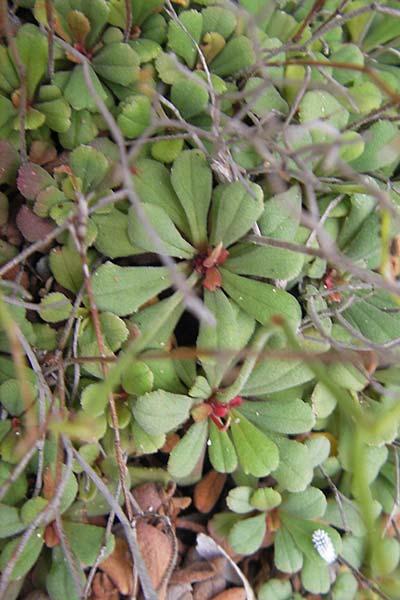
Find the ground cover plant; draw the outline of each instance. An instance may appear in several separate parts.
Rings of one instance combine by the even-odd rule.
[[[400,318],[399,52],[400,12],[397,0],[38,0],[0,0],[0,598],[6,600],[150,599],[287,600],[311,597],[343,600],[400,598],[399,470]]]

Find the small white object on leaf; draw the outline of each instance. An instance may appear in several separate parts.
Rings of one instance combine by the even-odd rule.
[[[333,545],[332,541],[326,531],[318,529],[313,532],[312,537],[312,542],[317,552],[322,559],[329,564],[331,564],[335,561],[337,557],[335,549]]]

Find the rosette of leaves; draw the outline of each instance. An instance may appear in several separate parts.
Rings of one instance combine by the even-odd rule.
[[[210,93],[209,84],[213,89],[213,94],[220,98],[220,110],[227,114],[232,114],[232,100],[223,97],[226,92],[234,92],[237,88],[235,83],[255,61],[255,53],[250,36],[245,35],[240,27],[234,10],[220,6],[208,6],[199,10],[180,10],[176,16],[169,15],[166,50],[158,54],[154,63],[161,81],[170,86],[170,99],[183,118],[205,129],[211,129],[212,121],[209,112]],[[204,71],[204,60],[212,76],[210,82]],[[207,145],[207,140],[203,141]]]
[[[44,83],[47,69],[48,53],[47,37],[34,25],[27,24],[20,27],[15,37],[15,43],[20,59],[26,70],[26,100],[25,129],[31,131],[41,128],[44,132],[49,129],[59,133],[64,133],[69,129],[71,122],[71,109],[59,86],[52,82]],[[14,145],[18,145],[18,132],[20,127],[19,114],[19,107],[21,99],[21,82],[18,68],[15,63],[13,54],[7,46],[0,45],[0,52],[1,73],[0,80],[0,138],[11,139]]]
[[[38,467],[36,458],[31,460],[27,467],[13,483],[0,503],[2,551],[0,557],[0,563],[3,572],[27,530],[32,530],[27,542],[15,561],[9,580],[10,582],[23,581],[28,572],[33,568],[36,573],[43,573],[40,558],[45,556],[48,563],[43,583],[51,597],[64,599],[77,597],[73,578],[64,558],[60,537],[64,535],[75,563],[76,576],[83,589],[86,582],[85,570],[94,564],[102,547],[107,557],[114,549],[115,537],[111,534],[104,545],[105,531],[103,527],[82,521],[80,507],[90,499],[94,500],[97,490],[87,483],[78,464],[73,463],[72,469],[62,465],[58,483],[56,479],[56,462],[57,448],[53,442],[45,442],[44,479],[41,495],[31,496],[28,485],[28,478],[35,477]],[[91,464],[100,453],[96,444],[84,444],[78,452]],[[106,459],[102,468],[110,479],[116,478],[117,470],[115,462],[110,459]],[[57,506],[57,513],[60,518],[61,532],[55,520],[56,514],[49,506],[59,487],[63,488]],[[10,469],[3,460],[0,464],[0,478],[2,483],[6,482]],[[109,486],[112,494],[116,492],[117,481]]]
[[[310,406],[301,399],[301,384],[312,378],[312,373],[300,363],[291,368],[282,361],[265,361],[264,372],[269,371],[269,380],[260,387],[261,374],[258,367],[254,369],[254,357],[246,359],[235,382],[227,387],[221,381],[236,362],[231,350],[239,351],[243,346],[248,346],[255,352],[260,350],[269,334],[262,329],[253,334],[254,322],[244,313],[230,304],[221,291],[217,291],[212,300],[219,306],[216,314],[221,333],[224,326],[225,336],[219,336],[212,327],[201,325],[197,344],[200,349],[214,337],[213,349],[221,352],[230,351],[230,359],[202,358],[203,374],[196,376],[190,366],[176,365],[177,372],[191,387],[187,393],[182,394],[182,384],[180,393],[158,389],[140,396],[132,404],[133,415],[142,429],[155,440],[160,436],[158,444],[163,445],[164,435],[183,426],[183,435],[171,453],[168,466],[170,474],[179,481],[194,481],[200,476],[206,449],[212,465],[218,472],[234,472],[238,468],[247,475],[260,478],[272,473],[283,489],[296,491],[304,490],[312,478],[313,462],[307,447],[296,441],[287,439],[287,434],[298,434],[309,431],[313,427],[314,417]],[[273,392],[285,390],[287,401],[273,400]],[[296,386],[296,394],[290,394],[290,386]],[[152,359],[146,363],[152,369]],[[270,400],[260,399],[269,394]]]
[[[132,94],[135,92],[134,85],[139,76],[139,57],[133,48],[123,41],[123,32],[116,28],[109,28],[105,31],[109,15],[109,3],[104,0],[95,0],[90,3],[78,0],[55,0],[53,4],[54,10],[55,32],[64,40],[70,44],[90,61],[89,69],[91,81],[98,96],[108,107],[112,107],[114,102],[112,92],[121,88]],[[63,146],[71,149],[82,143],[87,143],[96,137],[99,129],[104,128],[104,123],[98,116],[98,107],[86,85],[82,66],[78,58],[70,52],[66,51],[57,56],[59,65],[53,80],[63,91],[64,96],[73,109],[71,125],[68,131],[64,132],[60,139]],[[37,0],[35,4],[35,15],[39,22],[47,25],[45,6],[42,0]],[[76,66],[65,65],[65,59]]]
[[[212,173],[201,151],[183,151],[174,162],[170,173],[161,163],[148,159],[140,160],[135,166],[134,185],[143,204],[144,214],[162,242],[161,252],[179,260],[178,268],[186,275],[194,273],[193,285],[196,279],[199,292],[205,289],[212,293],[219,289],[246,313],[262,324],[266,324],[274,314],[281,314],[295,330],[300,322],[299,305],[292,295],[264,281],[251,278],[289,278],[298,274],[303,263],[295,253],[279,249],[253,246],[239,241],[258,219],[263,231],[279,229],[279,220],[273,199],[264,205],[262,189],[257,185],[246,181],[220,185],[212,191]],[[124,267],[108,262],[97,270],[93,279],[95,297],[98,308],[123,316],[131,314],[152,297],[171,287],[171,275],[166,267]],[[127,217],[128,235],[133,245],[145,252],[154,252],[154,244],[132,206]],[[294,189],[288,193],[293,204],[299,208],[301,200],[298,190]],[[287,217],[291,223],[287,230],[297,230],[296,218]],[[278,238],[284,228],[276,233]],[[272,216],[275,211],[276,221]]]
[[[322,530],[329,536],[337,556],[341,551],[342,547],[340,534],[333,527],[324,522],[327,505],[326,498],[322,491],[312,486],[302,492],[292,493],[279,491],[273,487],[254,487],[243,485],[232,489],[227,496],[227,503],[232,512],[220,513],[213,518],[213,524],[219,534],[226,537],[233,550],[241,554],[252,554],[261,546],[266,535],[274,540],[274,564],[279,571],[289,574],[301,572],[301,582],[306,591],[316,594],[324,594],[329,592],[332,583],[329,566],[318,553],[312,541],[313,533],[317,530]]]

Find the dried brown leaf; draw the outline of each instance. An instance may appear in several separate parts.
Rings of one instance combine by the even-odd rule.
[[[95,576],[93,582],[91,592],[90,600],[119,600],[119,592],[116,588],[111,580],[106,573],[98,572]]]
[[[142,511],[146,512],[150,511],[157,512],[163,502],[164,495],[161,486],[155,483],[150,482],[141,484],[134,488],[132,492],[135,499],[140,507]]]
[[[217,501],[226,482],[226,474],[219,473],[212,469],[196,484],[194,492],[194,503],[197,509],[202,513],[207,513],[211,511]]]
[[[235,587],[224,591],[214,596],[212,600],[246,600],[246,592],[244,588],[242,587]]]
[[[202,561],[198,560],[185,567],[180,569],[176,569],[173,573],[170,579],[171,583],[193,583],[206,580],[212,577],[216,574],[216,570],[214,566],[210,563],[206,561]]]
[[[154,588],[158,590],[163,581],[173,558],[173,553],[172,542],[169,537],[160,530],[153,526],[143,521],[137,522],[137,535],[139,548],[146,566]]]
[[[133,581],[133,574],[130,550],[126,541],[116,536],[114,551],[98,566],[112,581],[121,594],[128,595],[132,593]]]

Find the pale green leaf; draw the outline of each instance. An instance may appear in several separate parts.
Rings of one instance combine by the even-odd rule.
[[[195,249],[182,237],[172,220],[164,209],[157,205],[149,204],[143,204],[142,210],[147,220],[148,224],[157,234],[161,240],[163,252],[162,253],[173,257],[189,259],[193,257],[195,253]],[[128,234],[132,244],[146,251],[150,252],[154,251],[154,241],[145,228],[134,207],[131,207],[128,214]]]
[[[121,267],[108,261],[96,271],[92,278],[92,285],[94,297],[98,309],[111,312],[117,315],[122,316],[135,312],[144,303],[171,285],[169,270],[164,267]]]
[[[235,302],[246,312],[252,316],[263,325],[269,324],[273,316],[282,316],[295,331],[300,323],[301,315],[300,306],[295,298],[287,292],[265,283],[248,279],[230,272],[226,269],[220,268],[222,279],[222,287]]]
[[[189,418],[189,414],[192,404],[192,399],[186,395],[175,394],[162,390],[157,390],[140,396],[133,407],[133,413],[136,419],[146,432],[152,435],[160,435],[174,430]]]
[[[261,187],[248,181],[245,186],[242,182],[234,182],[219,187],[214,195],[211,216],[211,224],[210,243],[217,246],[221,241],[225,249],[241,237],[246,234],[262,213],[263,209],[263,193]]]
[[[189,150],[181,153],[174,162],[171,172],[171,182],[186,215],[190,228],[192,238],[190,241],[196,246],[204,245],[207,241],[207,218],[211,197],[212,175],[211,170],[206,161],[204,154],[197,150]]]
[[[259,477],[264,477],[277,468],[279,461],[278,449],[275,443],[252,424],[237,411],[231,411],[232,418],[231,427],[231,431],[235,448],[238,456],[241,467],[246,474],[250,474]]]
[[[174,448],[171,453],[168,463],[168,472],[175,478],[184,478],[190,475],[194,470],[205,450],[208,431],[208,426],[207,419],[198,423],[194,423]]]

